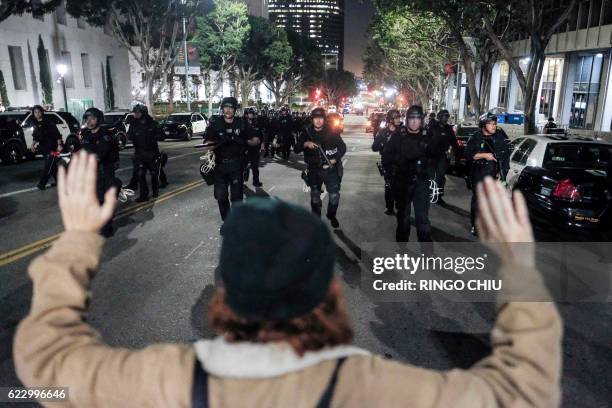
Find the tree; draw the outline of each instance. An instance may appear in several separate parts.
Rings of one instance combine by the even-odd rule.
[[[115,106],[115,100],[113,82],[111,68],[110,63],[110,59],[111,58],[107,57],[106,62],[105,77],[106,75],[106,88],[108,108],[112,110]]]
[[[53,85],[50,68],[49,66],[48,51],[44,48],[44,44],[41,35],[39,35],[38,40],[37,52],[39,64],[39,74],[41,85],[42,96],[43,104],[48,105],[53,105]]]
[[[25,13],[31,13],[36,16],[41,16],[54,10],[61,4],[63,0],[44,0],[35,1],[29,0],[6,0],[0,2],[0,22],[6,19],[12,15],[21,15]]]
[[[439,38],[431,38],[436,46],[447,50],[447,61],[456,60],[456,54],[460,56],[461,64],[466,75],[472,111],[479,117],[484,106],[482,98],[486,96],[478,90],[486,87],[486,82],[490,80],[490,72],[493,67],[489,57],[495,57],[489,52],[489,48],[479,48],[488,44],[482,39],[486,38],[479,15],[480,11],[478,2],[467,0],[463,1],[459,0],[450,1],[446,0],[376,0],[376,4],[381,10],[402,15],[420,15],[431,16],[437,19],[442,25],[437,25],[441,29]],[[476,79],[477,66],[478,62],[486,65],[480,69],[484,73],[478,86]],[[425,25],[425,32],[429,31]],[[424,35],[421,39],[428,39]]]
[[[165,85],[167,78],[166,73],[172,70],[178,55],[178,51],[181,45],[182,19],[184,15],[189,21],[194,14],[199,4],[199,0],[187,0],[184,4],[179,0],[68,0],[67,9],[72,16],[85,18],[92,25],[109,27],[113,36],[122,46],[126,47],[143,71],[144,84],[147,91],[146,98],[146,104],[152,107],[155,100]]]
[[[576,5],[576,0],[563,1],[543,0],[512,0],[503,2],[499,1],[492,1],[482,11],[482,15],[485,31],[515,74],[524,97],[523,101],[524,105],[523,109],[525,116],[524,130],[525,134],[536,134],[537,130],[535,125],[537,93],[541,79],[545,60],[545,50],[553,35],[569,17]],[[529,44],[529,64],[525,73],[518,60],[513,56],[511,41],[526,38]],[[500,17],[516,29],[517,35],[511,37],[503,36],[504,32],[495,21]]]
[[[7,92],[6,85],[3,74],[3,73],[0,69],[0,105],[2,105],[5,107],[10,106],[10,101],[9,101]]]
[[[364,57],[365,77],[372,83],[378,85],[392,85],[401,90],[407,90],[412,97],[410,102],[426,105],[438,94],[443,81],[442,68],[455,50],[447,45],[449,37],[448,30],[441,19],[429,13],[411,11],[407,6],[399,7],[379,7],[377,15],[369,29],[373,41],[366,50]]]
[[[267,55],[274,55],[278,56],[280,60],[284,60],[289,54],[288,64],[274,67],[271,63],[264,76],[265,80],[264,85],[272,92],[275,97],[277,106],[283,106],[290,96],[319,82],[323,76],[323,60],[319,49],[316,42],[304,35],[291,31],[286,31],[287,44],[279,33],[278,41],[272,44]]]
[[[198,32],[194,38],[200,51],[202,68],[217,71],[216,82],[213,86],[214,75],[208,71],[207,78],[211,88],[209,92],[209,113],[212,109],[212,98],[222,86],[224,78],[235,66],[236,59],[246,39],[250,29],[247,5],[236,0],[213,0],[214,6],[212,10],[204,16],[196,19]]]
[[[329,70],[325,72],[324,79],[321,86],[322,93],[325,99],[330,103],[338,105],[341,98],[348,98],[358,94],[357,83],[355,76],[352,72],[341,70]]]
[[[291,56],[291,49],[282,31],[274,26],[268,19],[253,16],[249,16],[249,23],[250,29],[246,41],[244,41],[236,60],[236,66],[232,72],[239,89],[244,104],[248,103],[248,97],[251,93],[254,86],[258,84],[263,80],[265,72],[269,69],[274,69],[282,71],[286,70]]]

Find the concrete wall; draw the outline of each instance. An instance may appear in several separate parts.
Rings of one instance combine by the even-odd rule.
[[[66,25],[57,24],[55,13],[44,15],[44,21],[34,19],[31,15],[13,16],[0,23],[0,68],[4,74],[9,100],[12,106],[29,106],[42,102],[40,79],[40,71],[37,50],[39,33],[48,52],[53,85],[53,98],[55,109],[63,108],[64,103],[61,85],[55,81],[58,77],[55,67],[60,63],[61,52],[65,51],[70,52],[72,63],[73,87],[67,89],[67,99],[92,99],[95,106],[104,108],[103,75],[102,64],[106,64],[106,57],[112,57],[112,72],[116,107],[128,107],[130,100],[130,73],[127,50],[123,48],[100,28],[94,28],[85,24],[86,29],[77,27],[77,20],[66,14]],[[27,85],[25,90],[15,90],[8,49],[9,45],[21,47]],[[88,54],[91,74],[91,87],[85,87],[81,57],[82,52]],[[32,57],[31,62],[28,53],[28,43]],[[30,72],[34,72],[34,81]]]

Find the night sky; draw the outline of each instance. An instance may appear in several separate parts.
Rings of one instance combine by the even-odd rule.
[[[367,28],[373,15],[375,10],[371,0],[345,0],[345,49],[344,68],[355,73],[358,76],[362,76],[363,66],[361,56],[367,45],[368,39],[366,35]]]

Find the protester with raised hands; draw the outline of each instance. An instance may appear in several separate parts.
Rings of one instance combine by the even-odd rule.
[[[209,325],[219,337],[190,344],[154,344],[140,350],[110,347],[86,321],[90,283],[98,267],[104,240],[97,232],[112,216],[115,191],[109,191],[102,205],[95,196],[96,160],[88,155],[76,155],[68,171],[59,173],[59,200],[65,231],[47,252],[34,260],[28,270],[34,286],[31,311],[16,330],[13,351],[17,374],[25,387],[69,387],[69,407],[232,407],[236,406],[299,407],[555,407],[559,405],[561,322],[553,302],[499,302],[497,319],[491,333],[492,353],[468,369],[431,370],[391,361],[350,345],[353,335],[339,280],[334,277],[335,247],[329,230],[321,220],[304,209],[278,200],[253,199],[233,209],[222,229],[223,238],[218,268],[225,287],[216,291],[208,312]],[[517,192],[512,203],[499,183],[487,178],[478,191],[480,203],[479,224],[482,240],[496,250],[503,263],[502,274],[508,277],[537,276],[531,252],[517,253],[513,242],[530,247],[533,237],[523,198]],[[281,257],[278,248],[285,248]]]

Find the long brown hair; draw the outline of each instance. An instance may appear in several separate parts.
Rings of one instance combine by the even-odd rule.
[[[228,342],[240,342],[244,341],[260,343],[283,342],[289,343],[296,353],[302,357],[306,351],[316,351],[329,347],[345,344],[350,344],[353,338],[353,331],[350,319],[345,307],[341,286],[337,279],[333,279],[327,294],[323,301],[309,313],[292,319],[279,321],[252,320],[240,317],[234,313],[225,301],[225,289],[218,289],[211,302],[208,312],[208,318],[209,326],[219,335],[223,335]]]

